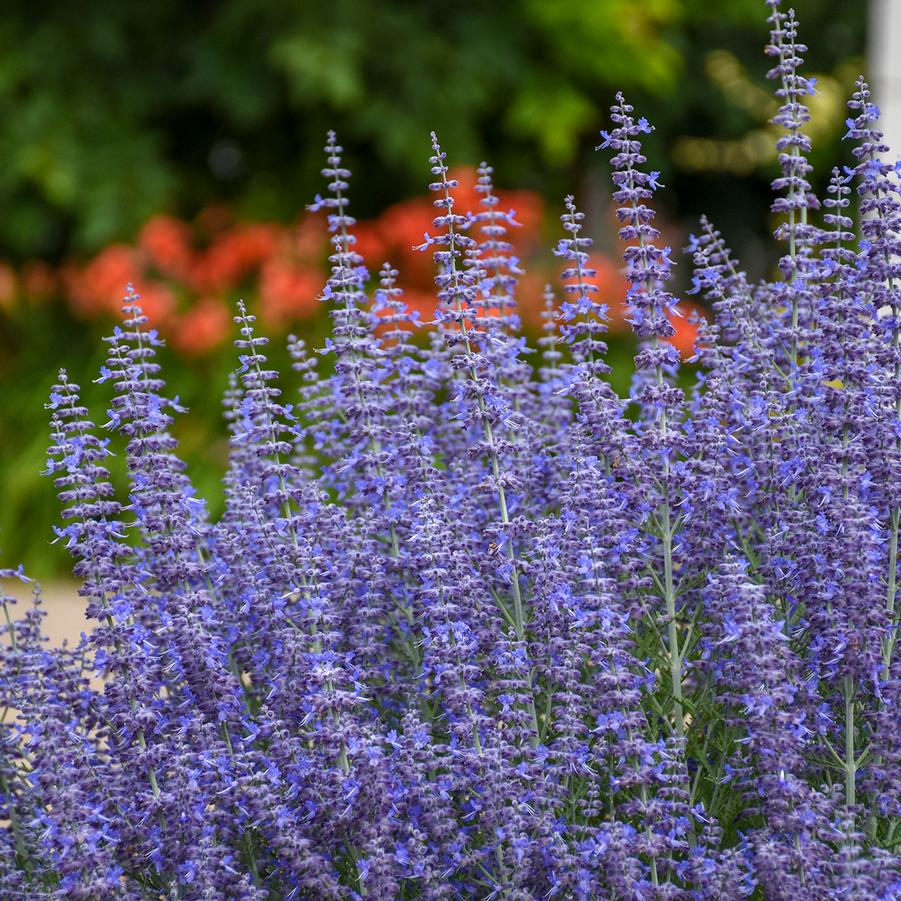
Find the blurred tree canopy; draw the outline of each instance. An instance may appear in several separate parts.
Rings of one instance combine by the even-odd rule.
[[[469,163],[488,156],[504,183],[562,193],[584,169],[614,89],[623,88],[657,126],[662,140],[660,167],[667,178],[675,167],[669,151],[681,135],[739,136],[761,125],[753,97],[743,105],[736,83],[744,73],[763,87],[766,4],[760,0],[459,0],[455,5],[428,0],[159,0],[143,4],[102,0],[62,3],[45,0],[7,0],[0,9],[0,108],[5,128],[0,147],[0,254],[15,260],[88,252],[133,233],[155,211],[190,215],[209,202],[228,201],[244,217],[289,218],[316,189],[325,129],[336,127],[356,173],[355,209],[368,215],[391,201],[418,192],[427,179],[428,130],[436,129],[452,157]],[[829,71],[863,50],[865,5],[831,0],[797,0],[811,69]],[[697,179],[706,151],[687,144],[675,190],[680,198]],[[718,70],[712,77],[709,52],[726,51]],[[715,179],[707,194],[716,199],[723,187]]]

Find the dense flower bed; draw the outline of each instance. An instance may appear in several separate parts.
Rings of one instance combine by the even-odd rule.
[[[231,447],[224,516],[212,523],[186,476],[169,428],[181,407],[167,396],[155,353],[161,341],[131,290],[98,380],[112,391],[103,438],[65,371],[52,391],[49,469],[66,512],[57,536],[72,550],[93,630],[77,647],[52,652],[42,645],[40,604],[4,626],[0,702],[13,711],[0,730],[0,873],[5,898],[302,898],[901,898],[898,824],[901,820],[897,563],[901,508],[901,320],[897,300],[901,185],[877,130],[878,112],[862,79],[849,104],[854,167],[836,170],[822,202],[809,189],[804,97],[815,88],[803,74],[794,16],[770,1],[782,173],[775,183],[784,251],[777,280],[752,286],[708,220],[691,242],[695,290],[713,307],[712,323],[701,323],[695,388],[679,388],[671,250],[660,243],[651,202],[659,185],[641,149],[650,125],[618,94],[601,147],[610,153],[627,282],[628,321],[640,341],[630,396],[620,399],[605,378],[608,309],[599,296],[582,214],[568,197],[556,254],[563,264],[560,312],[549,287],[536,368],[514,305],[520,269],[508,237],[517,219],[495,196],[490,166],[480,166],[472,209],[464,207],[435,135],[431,167],[435,217],[417,247],[437,263],[435,324],[424,346],[410,340],[417,321],[387,264],[372,298],[347,201],[350,177],[333,134],[326,145],[328,192],[311,206],[327,215],[332,270],[321,296],[333,318],[324,376],[301,340],[289,339],[300,396],[284,400],[251,312],[238,306],[238,370],[224,402]],[[112,447],[124,448],[131,485],[127,501],[115,497],[106,467]],[[864,215],[857,236],[849,212],[854,187]]]
[[[206,355],[226,345],[232,333],[231,308],[235,297],[245,297],[265,328],[281,333],[314,318],[322,308],[317,299],[327,278],[328,233],[320,217],[307,214],[288,226],[272,222],[235,222],[226,207],[212,207],[190,223],[162,213],[146,221],[134,244],[114,243],[84,262],[70,261],[56,267],[35,260],[18,269],[0,261],[0,307],[39,304],[62,295],[78,318],[103,321],[119,313],[122,286],[130,282],[140,293],[144,312],[177,351],[186,356]],[[432,206],[426,196],[401,202],[385,209],[377,218],[356,224],[357,251],[368,260],[391,260],[398,270],[398,281],[410,309],[419,313],[423,326],[431,322],[435,306],[430,260],[414,248],[431,224]],[[555,275],[540,246],[544,207],[539,195],[528,191],[499,191],[499,203],[517,212],[517,225],[509,236],[517,258],[528,266],[520,281],[516,302],[528,328],[535,330],[540,324],[544,284]],[[615,263],[599,253],[592,253],[591,265],[599,272],[599,283],[611,305],[610,328],[614,333],[626,334],[625,295]],[[452,172],[456,202],[465,210],[478,206],[477,170],[461,166]],[[692,353],[696,330],[690,321],[680,317],[674,341],[687,358]]]

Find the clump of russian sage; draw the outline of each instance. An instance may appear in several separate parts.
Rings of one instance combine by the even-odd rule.
[[[610,153],[633,329],[639,341],[631,393],[621,399],[606,382],[605,303],[593,281],[583,215],[568,196],[562,221],[560,288],[549,287],[539,355],[530,358],[515,309],[519,266],[507,237],[516,213],[499,208],[488,164],[479,167],[480,210],[460,209],[437,136],[432,135],[431,169],[436,218],[420,249],[437,263],[435,320],[421,342],[389,263],[374,281],[356,250],[342,150],[329,134],[321,199],[332,238],[331,275],[322,296],[333,322],[322,375],[302,340],[289,343],[299,393],[284,394],[248,310],[236,315],[238,369],[224,402],[230,440],[224,514],[214,522],[193,490],[169,428],[180,409],[160,378],[156,337],[131,290],[98,381],[112,388],[107,420],[99,429],[65,371],[52,390],[49,468],[65,512],[57,534],[72,552],[91,628],[77,646],[50,650],[42,640],[40,603],[17,618],[7,597],[0,655],[0,881],[7,899],[566,899],[901,898],[901,655],[896,653],[901,466],[901,185],[878,130],[878,112],[862,79],[849,103],[848,135],[856,165],[834,170],[826,198],[816,198],[808,181],[807,94],[795,17],[769,0],[781,173],[775,184],[783,254],[775,281],[751,285],[714,225],[704,219],[690,247],[694,286],[712,311],[701,331],[693,388],[670,341],[680,306],[669,288],[673,251],[660,245],[651,204],[659,184],[641,149],[650,125],[618,94],[600,147]],[[113,449],[126,457],[130,493],[117,499],[106,464]],[[863,216],[855,232],[852,193]]]

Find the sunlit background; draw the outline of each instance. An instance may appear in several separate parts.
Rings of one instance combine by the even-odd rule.
[[[165,377],[192,412],[176,426],[193,476],[215,510],[224,457],[219,398],[234,360],[231,317],[236,299],[245,298],[272,339],[276,359],[290,331],[320,346],[328,323],[317,297],[326,277],[328,246],[321,217],[303,211],[320,189],[321,148],[327,128],[336,128],[352,171],[352,211],[360,219],[359,246],[373,272],[387,259],[397,266],[410,303],[430,319],[432,262],[412,249],[429,226],[429,131],[435,128],[462,183],[461,197],[471,196],[472,170],[483,159],[493,164],[503,203],[518,210],[517,245],[527,271],[520,299],[525,326],[535,331],[542,289],[561,269],[549,248],[556,242],[563,195],[572,192],[588,215],[604,299],[611,305],[611,353],[627,379],[631,344],[620,306],[624,292],[609,198],[608,157],[593,152],[614,91],[619,89],[657,128],[647,146],[653,168],[660,170],[662,227],[668,243],[680,249],[703,211],[723,231],[753,278],[772,268],[768,183],[776,174],[773,85],[765,80],[766,9],[763,0],[464,0],[452,4],[418,0],[251,0],[57,3],[8,0],[0,8],[0,386],[0,465],[3,475],[0,533],[1,558],[50,580],[66,572],[66,554],[51,543],[57,501],[41,471],[48,430],[43,402],[60,365],[85,387],[96,418],[103,423],[107,386],[92,384],[127,281],[136,283],[152,321],[169,343]],[[888,94],[892,53],[887,23],[867,62],[868,8],[862,1],[797,0],[809,70],[817,76],[817,94],[810,99],[816,185],[821,186],[835,159],[850,160],[842,143],[846,99],[859,72],[868,71]],[[869,11],[873,21],[888,22],[899,4],[886,0]],[[682,322],[676,343],[689,355],[692,327]],[[687,287],[686,262],[680,267],[680,289]]]

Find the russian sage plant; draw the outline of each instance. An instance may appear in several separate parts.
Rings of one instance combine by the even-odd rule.
[[[420,248],[436,260],[436,316],[420,341],[390,263],[373,279],[356,249],[341,147],[328,135],[323,198],[332,242],[331,274],[322,296],[333,322],[322,371],[302,340],[289,342],[299,393],[283,396],[250,312],[237,307],[237,371],[224,397],[230,447],[223,516],[214,522],[192,489],[170,428],[180,409],[160,378],[157,338],[130,289],[98,380],[111,389],[106,422],[98,428],[65,371],[50,394],[52,440],[48,466],[65,513],[56,535],[70,548],[91,628],[74,648],[45,645],[39,599],[19,618],[3,597],[0,751],[0,894],[5,899],[731,899],[901,898],[901,657],[897,652],[901,466],[901,185],[878,130],[878,112],[862,79],[851,97],[847,138],[855,164],[833,170],[826,197],[816,198],[809,181],[805,78],[794,15],[769,0],[781,173],[774,184],[782,255],[775,280],[751,284],[712,223],[703,219],[689,249],[697,291],[713,313],[701,330],[695,377],[683,372],[671,339],[680,305],[668,286],[673,262],[653,223],[658,174],[647,170],[641,141],[652,127],[618,94],[600,148],[610,154],[632,325],[639,342],[630,396],[618,397],[606,379],[605,305],[593,280],[583,214],[568,196],[558,245],[562,284],[548,287],[539,355],[530,358],[515,309],[519,266],[507,239],[516,213],[500,208],[487,163],[479,168],[480,209],[461,209],[436,135],[430,160],[436,219]],[[126,458],[129,496],[117,499],[107,467],[113,449]]]

